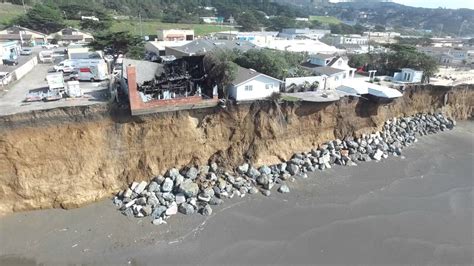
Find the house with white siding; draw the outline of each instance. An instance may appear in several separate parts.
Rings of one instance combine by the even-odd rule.
[[[280,87],[283,81],[258,72],[252,69],[247,69],[242,67],[238,67],[236,76],[232,82],[228,89],[228,97],[237,101],[246,101],[262,99],[269,97],[273,94],[280,92]]]
[[[93,41],[94,39],[93,35],[90,33],[73,28],[69,27],[67,27],[55,33],[50,34],[47,38],[49,42],[52,42],[56,37],[60,43],[89,43]]]
[[[47,35],[43,33],[37,31],[22,27],[18,26],[11,26],[0,31],[0,41],[6,41],[4,42],[13,41],[17,41],[23,45],[27,44],[32,46],[45,44],[47,41]]]
[[[326,76],[325,84],[321,87],[326,90],[329,89],[334,89],[342,84],[342,82],[349,79],[353,79],[356,71],[356,69],[349,66],[346,58],[339,56],[335,54],[315,54],[310,56],[310,60],[302,64],[303,67],[311,71],[314,75],[321,76]]]
[[[422,80],[423,75],[423,71],[419,71],[409,68],[405,68],[401,69],[401,72],[394,73],[393,81],[397,82],[410,83],[420,83]]]

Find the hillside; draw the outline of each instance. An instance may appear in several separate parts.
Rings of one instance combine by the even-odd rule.
[[[474,35],[474,10],[468,9],[444,9],[440,8],[436,9],[420,8],[406,6],[394,3],[373,3],[365,5],[358,3],[340,3],[323,9],[319,12],[345,20],[356,20],[361,23],[365,23],[396,27],[416,28],[418,29],[431,30],[434,34],[445,33],[456,37],[461,31],[461,35]]]
[[[0,2],[0,28],[4,25],[5,25],[13,18],[19,15],[24,13],[24,11],[23,7],[19,5],[15,5],[8,3],[4,3]]]

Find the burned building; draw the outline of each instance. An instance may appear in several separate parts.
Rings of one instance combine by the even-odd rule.
[[[144,82],[143,85],[139,86],[138,91],[142,93],[151,99],[163,100],[180,98],[198,95],[204,98],[213,98],[213,91],[205,87],[203,83],[206,77],[206,74],[203,67],[203,56],[194,56],[192,57],[186,57],[164,64],[162,68],[157,69],[154,79]]]
[[[191,57],[186,57],[164,64],[160,64],[144,61],[128,60],[124,60],[124,75],[126,81],[122,82],[127,84],[127,93],[129,98],[132,115],[177,110],[196,108],[203,108],[217,105],[217,88],[210,88],[205,85],[206,74],[203,65],[203,56],[193,56]]]

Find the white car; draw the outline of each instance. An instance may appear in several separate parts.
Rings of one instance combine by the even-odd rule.
[[[32,53],[32,49],[28,48],[24,48],[20,51],[20,55],[31,55]]]
[[[42,48],[47,49],[53,49],[58,48],[60,47],[56,44],[46,44],[42,45]]]
[[[12,75],[8,72],[0,72],[0,84],[1,86],[5,86],[9,84],[12,80]]]

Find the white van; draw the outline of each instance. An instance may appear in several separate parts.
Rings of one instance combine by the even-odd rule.
[[[57,72],[61,72],[68,73],[72,72],[74,70],[75,66],[74,62],[70,60],[64,60],[54,66],[54,70]]]
[[[53,63],[53,51],[41,51],[38,56],[41,63]]]

